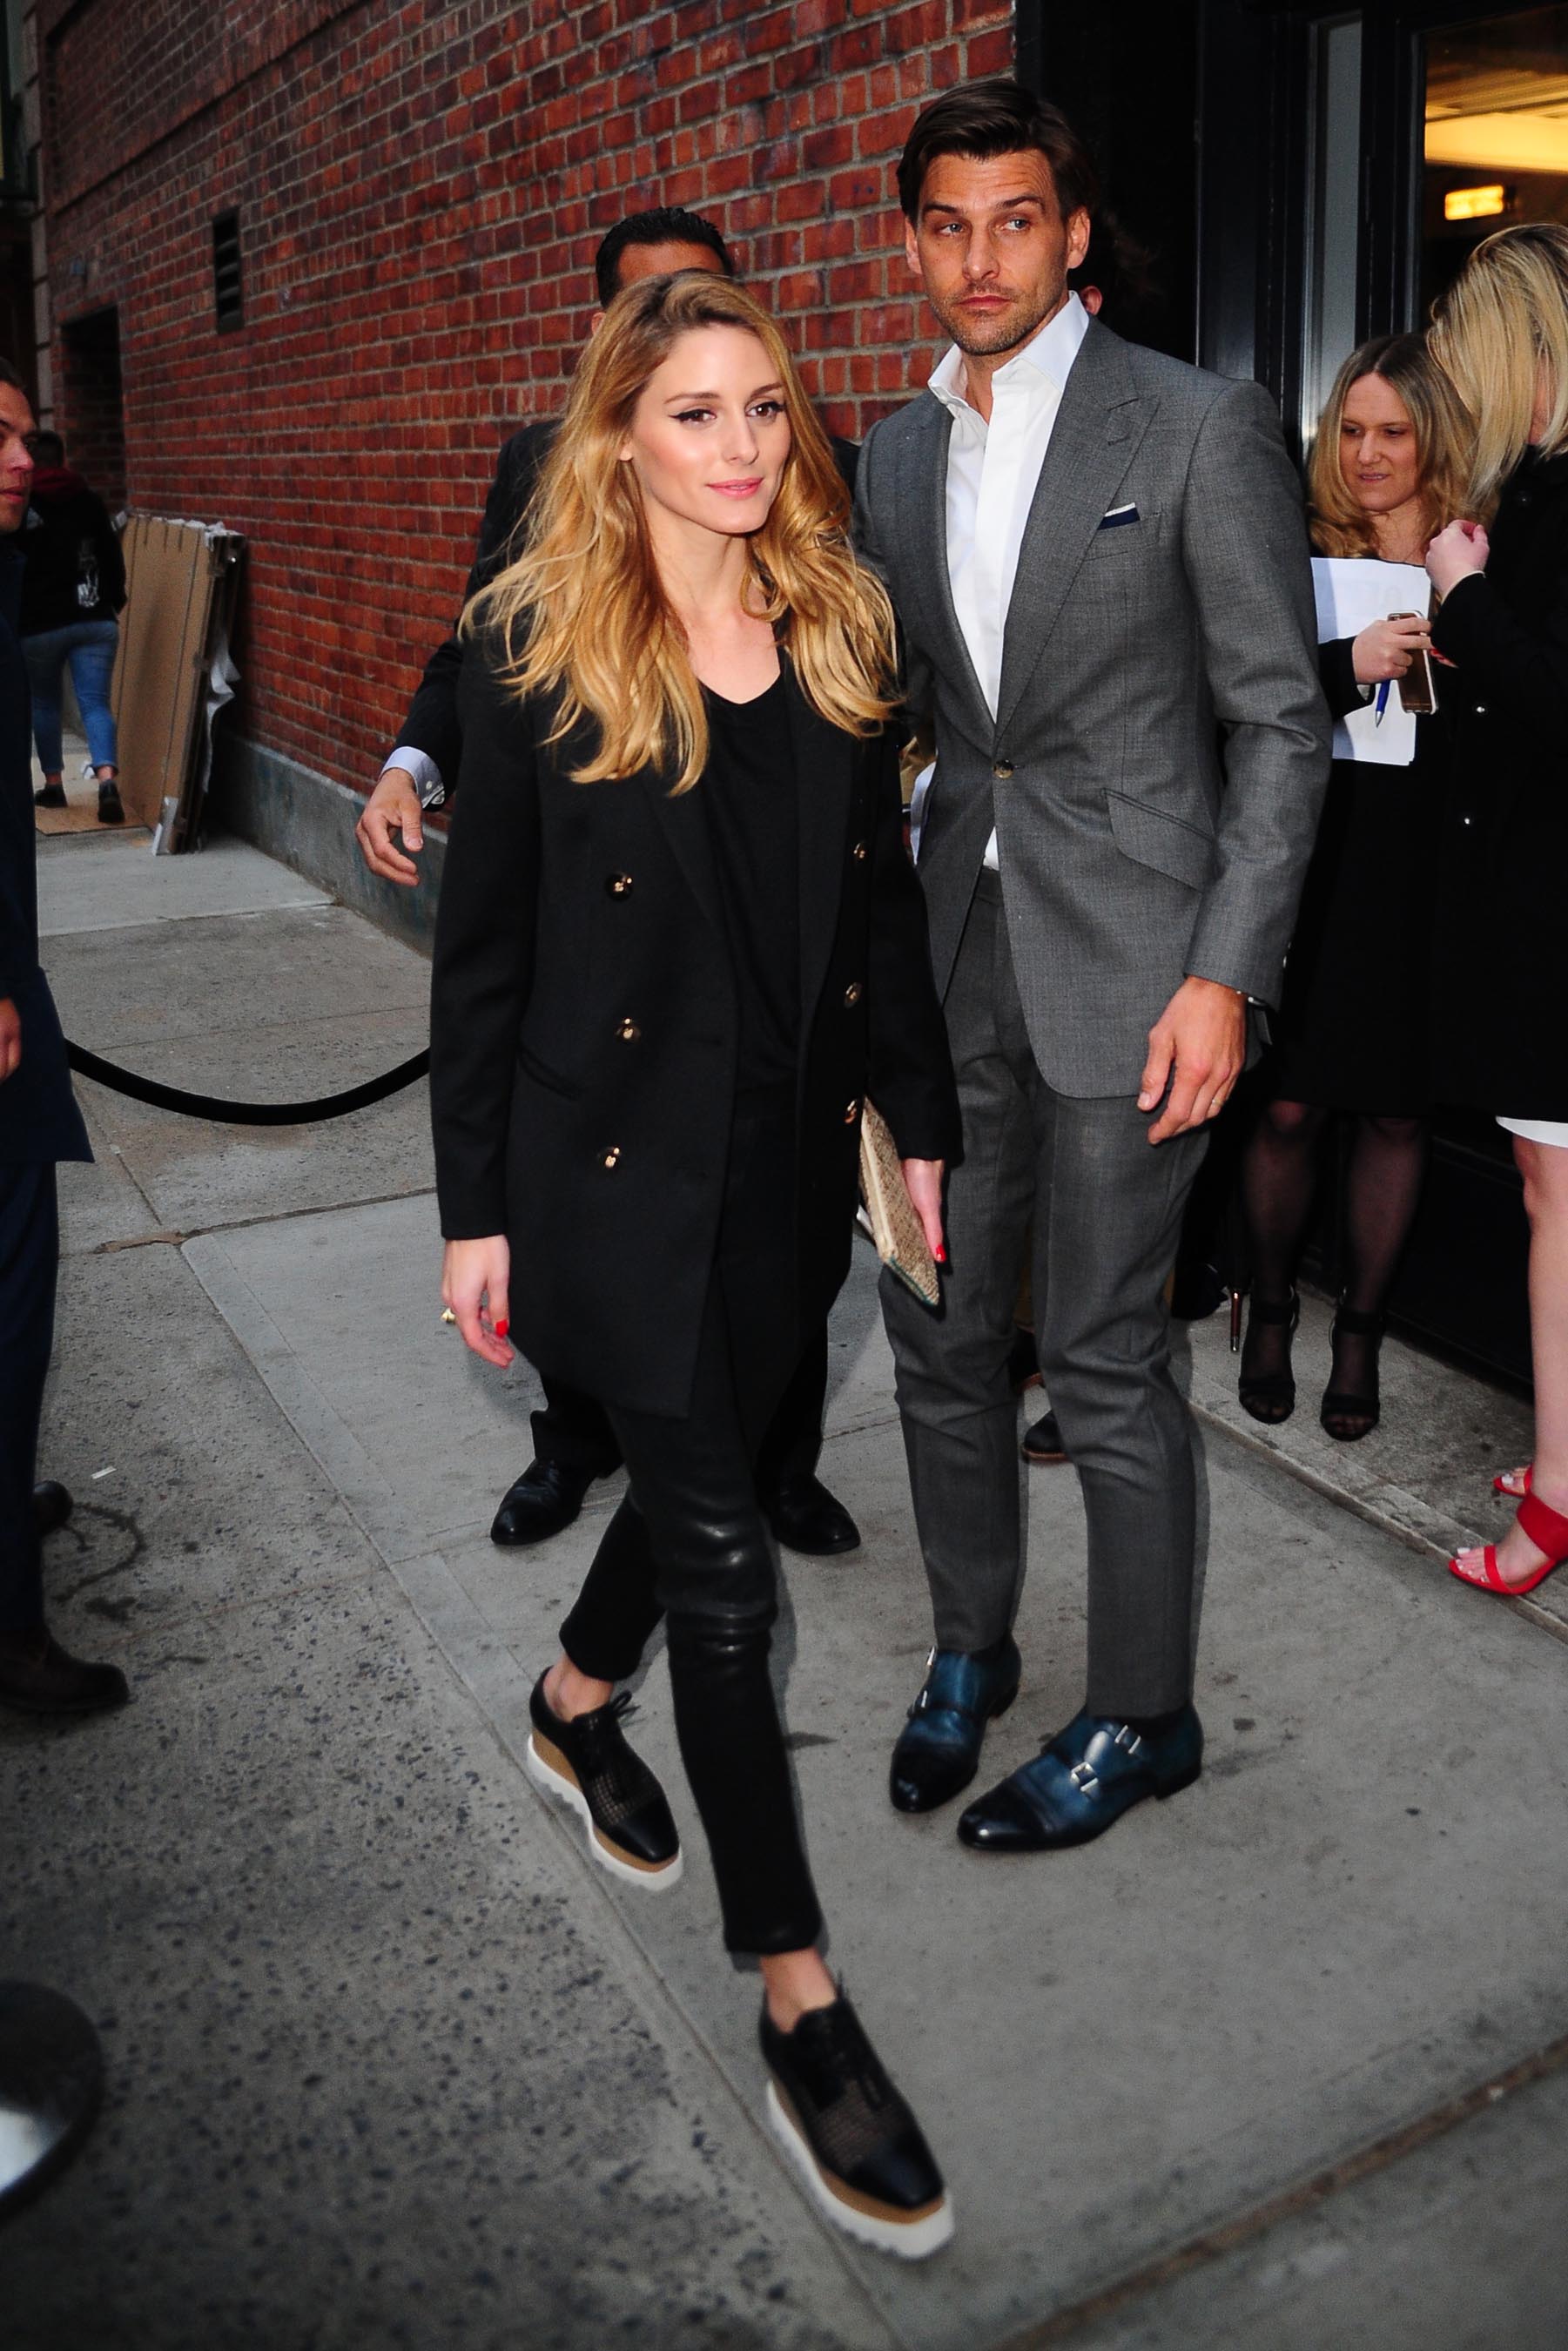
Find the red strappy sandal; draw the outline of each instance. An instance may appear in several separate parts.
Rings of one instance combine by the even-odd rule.
[[[1515,1520],[1528,1539],[1547,1555],[1545,1562],[1522,1583],[1511,1584],[1500,1578],[1497,1567],[1497,1547],[1490,1543],[1480,1548],[1480,1574],[1474,1573],[1456,1557],[1449,1561],[1449,1572],[1464,1583],[1504,1596],[1521,1596],[1536,1589],[1555,1569],[1568,1560],[1568,1517],[1550,1508],[1531,1492],[1521,1501]]]
[[[1495,1475],[1491,1482],[1494,1493],[1501,1498],[1518,1500],[1529,1496],[1532,1488],[1532,1464],[1525,1464],[1522,1468]],[[1517,1488],[1507,1482],[1511,1478],[1518,1478],[1522,1481]]]

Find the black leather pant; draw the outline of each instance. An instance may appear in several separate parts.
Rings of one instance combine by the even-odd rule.
[[[672,1692],[681,1755],[710,1846],[729,1949],[764,1955],[807,1948],[822,1926],[797,1821],[793,1786],[768,1668],[770,1629],[778,1610],[773,1557],[757,1497],[755,1464],[768,1423],[802,1351],[793,1323],[793,1137],[788,1103],[737,1115],[723,1229],[706,1307],[689,1415],[677,1419],[608,1407],[632,1489],[613,1517],[560,1637],[568,1657],[584,1674],[611,1682],[632,1675],[660,1617],[666,1614]]]

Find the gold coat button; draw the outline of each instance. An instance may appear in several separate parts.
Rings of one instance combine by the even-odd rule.
[[[999,761],[993,766],[993,777],[998,780],[1009,780],[1015,772],[1012,764],[1006,761]]]
[[[640,1027],[636,1020],[629,1016],[618,1022],[615,1033],[620,1040],[628,1043],[639,1041],[642,1034]]]
[[[842,1122],[847,1125],[852,1125],[860,1113],[861,1104],[857,1098],[847,1104]]]
[[[606,1172],[613,1172],[619,1164],[621,1157],[621,1146],[612,1145],[601,1155],[601,1165]]]
[[[868,854],[868,844],[863,841],[859,841],[853,845],[852,855],[856,862],[864,862]]]
[[[844,992],[843,1002],[846,1008],[853,1008],[859,1001],[862,993],[862,984],[856,981],[851,983]]]
[[[632,888],[632,879],[628,873],[617,872],[608,876],[605,883],[606,893],[612,897],[621,898],[630,893]]]

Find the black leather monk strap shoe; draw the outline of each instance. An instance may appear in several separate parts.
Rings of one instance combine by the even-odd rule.
[[[112,1709],[127,1703],[130,1694],[125,1677],[117,1667],[83,1662],[68,1654],[42,1624],[26,1632],[0,1633],[0,1705],[22,1712],[36,1714],[85,1714]]]
[[[542,1675],[529,1696],[531,1730],[524,1761],[534,1782],[571,1806],[587,1826],[590,1855],[613,1876],[651,1891],[674,1885],[684,1867],[678,1836],[664,1794],[654,1774],[627,1744],[620,1721],[633,1702],[629,1692],[622,1692],[602,1707],[568,1721],[557,1717],[547,1701]]]
[[[959,1840],[975,1850],[992,1853],[1041,1852],[1083,1844],[1100,1835],[1134,1805],[1151,1796],[1166,1799],[1196,1782],[1201,1771],[1204,1736],[1198,1716],[1190,1703],[1168,1718],[1158,1731],[1083,1711],[1045,1744],[1040,1755],[967,1809],[958,1824]]]
[[[894,1808],[905,1813],[927,1813],[956,1796],[976,1776],[987,1722],[1004,1714],[1017,1696],[1022,1666],[1018,1648],[1009,1635],[977,1653],[933,1649],[925,1680],[894,1750],[890,1772],[890,1796]]]
[[[830,2007],[805,2011],[787,2034],[774,2024],[764,2004],[760,2025],[761,2046],[770,2076],[766,2098],[771,2125],[824,2216],[858,2241],[905,2259],[921,2259],[937,2251],[953,2234],[952,2210],[940,2172],[908,2104],[891,2082],[842,1991]]]
[[[40,1539],[53,1532],[68,1520],[74,1506],[70,1492],[57,1480],[47,1479],[35,1483],[32,1496],[35,1528]]]
[[[777,1541],[784,1547],[807,1556],[822,1557],[844,1553],[858,1548],[862,1538],[853,1518],[816,1476],[785,1481],[775,1492],[760,1498],[763,1513]]]
[[[498,1509],[490,1531],[492,1541],[499,1544],[516,1546],[534,1544],[552,1538],[574,1521],[580,1513],[588,1487],[593,1482],[591,1475],[568,1469],[559,1463],[535,1459],[508,1489]]]

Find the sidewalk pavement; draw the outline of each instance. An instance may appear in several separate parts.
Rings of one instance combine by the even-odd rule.
[[[1286,1431],[1236,1437],[1220,1321],[1184,1346],[1207,1471],[1199,1701],[1210,1741],[1204,1780],[1082,1852],[1009,1865],[965,1853],[946,1814],[909,1821],[886,1806],[885,1758],[921,1673],[929,1626],[868,1251],[835,1313],[826,1477],[862,1524],[863,1550],[831,1563],[785,1557],[777,1667],[834,1961],[931,2133],[954,2191],[956,2241],[922,2268],[863,2253],[819,2223],[761,2131],[756,1980],[723,1958],[711,1877],[675,1752],[662,1657],[639,1677],[636,1740],[666,1782],[689,1843],[684,1884],[661,1901],[610,1882],[522,1777],[527,1693],[617,1491],[598,1486],[579,1525],[542,1551],[504,1553],[486,1539],[494,1500],[528,1457],[529,1374],[487,1374],[438,1321],[438,1247],[422,1089],[329,1126],[243,1131],[158,1113],[84,1085],[99,1165],[63,1172],[66,1262],[43,1465],[77,1493],[77,1518],[49,1546],[50,1607],[67,1645],[124,1666],[137,1702],[118,1718],[64,1728],[0,1723],[12,1891],[0,1967],[72,1993],[99,2022],[111,2085],[98,2132],[73,2169],[0,2231],[0,2294],[10,2351],[388,2346],[591,2351],[612,2343],[791,2351],[1023,2351],[1026,2346],[1559,2346],[1568,2336],[1566,1594],[1505,1607],[1459,1589],[1436,1554],[1454,1523],[1491,1525],[1490,1469],[1529,1450],[1518,1404],[1390,1344],[1385,1431],[1354,1449],[1312,1436],[1316,1317],[1300,1342],[1304,1405]],[[240,1098],[305,1099],[374,1073],[421,1041],[426,974],[419,957],[239,843],[157,862],[134,840],[81,837],[43,845],[46,958],[70,1035],[152,1076]],[[1082,1643],[1082,1516],[1071,1471],[1023,1470],[1031,1517],[1023,1699],[988,1740],[987,1779],[1009,1770],[1078,1705]]]

